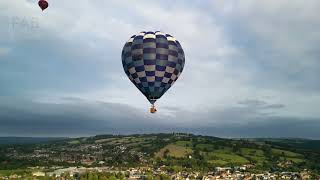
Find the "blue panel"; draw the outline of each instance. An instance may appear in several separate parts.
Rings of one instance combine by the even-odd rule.
[[[179,64],[177,64],[176,67],[177,70],[181,72],[183,71],[181,71],[182,67],[180,64]]]
[[[161,82],[161,86],[159,86],[164,88],[165,88],[165,87],[167,83],[165,83]]]
[[[125,45],[125,47],[130,47],[132,44],[132,42],[127,42]]]
[[[147,38],[143,40],[143,43],[154,42],[155,44],[156,40],[157,39],[151,38]]]
[[[160,87],[161,86],[161,82],[157,81],[156,81],[154,85],[156,87]]]
[[[143,51],[143,53],[154,53],[155,55],[156,51],[156,48],[144,48]]]
[[[169,47],[167,43],[156,43],[156,47],[159,48],[164,48],[168,49]]]
[[[145,77],[139,77],[139,80],[142,82],[147,82],[147,78]]]
[[[178,75],[179,73],[179,72],[176,68],[173,73],[173,74]]]
[[[154,60],[144,60],[144,65],[155,65],[156,63],[156,61]]]
[[[163,79],[163,77],[161,77],[155,76],[155,81],[157,82],[161,82]]]
[[[178,52],[173,50],[169,50],[168,54],[173,56],[178,57]]]
[[[165,72],[164,77],[169,78],[171,78],[172,74],[172,73]]]
[[[130,57],[131,55],[131,51],[129,52],[125,52],[123,55],[124,58]]]
[[[133,55],[132,56],[132,60],[135,61],[142,60],[143,59],[143,55],[141,54],[135,55],[137,54]]]
[[[159,71],[165,71],[166,67],[167,66],[162,66],[156,65],[156,70]]]
[[[174,68],[176,67],[176,63],[171,61],[168,61],[167,64],[167,66]]]
[[[165,87],[159,87],[159,91],[162,95],[163,94],[164,88]]]
[[[132,62],[131,62],[127,64],[127,68],[129,69],[133,67],[134,67],[134,63]]]
[[[170,45],[174,45],[173,46],[177,47],[176,43],[173,41],[168,41],[169,46]]]
[[[142,82],[142,86],[144,87],[148,87],[148,82]]]
[[[133,41],[141,39],[143,39],[143,36],[139,36],[141,35],[134,37],[134,40]]]
[[[146,72],[146,76],[155,76],[155,71],[146,71],[145,74]]]
[[[144,71],[144,66],[139,66],[135,67],[135,70],[138,72]]]
[[[134,73],[130,75],[134,78],[133,79],[139,78],[138,77],[137,73]]]
[[[168,83],[167,85],[166,83],[165,89],[169,89],[171,86],[172,85]]]
[[[138,49],[143,49],[143,44],[135,44],[131,46],[132,51],[133,50]]]
[[[156,39],[161,38],[162,38],[167,40],[166,36],[162,35],[158,34],[160,35],[156,35]]]

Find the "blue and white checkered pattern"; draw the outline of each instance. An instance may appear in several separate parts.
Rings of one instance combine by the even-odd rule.
[[[159,31],[153,32],[144,32],[144,31],[131,37],[126,43],[122,52],[122,63],[125,72],[131,81],[147,98],[152,104],[164,94],[174,83],[176,81],[183,70],[185,62],[184,52],[179,42],[172,36]]]

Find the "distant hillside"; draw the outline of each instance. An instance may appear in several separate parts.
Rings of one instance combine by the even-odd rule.
[[[153,164],[178,167],[203,168],[212,168],[218,166],[233,166],[249,164],[254,164],[256,169],[283,170],[297,170],[302,167],[307,168],[320,170],[319,157],[320,159],[320,141],[304,139],[226,139],[215,137],[186,134],[150,134],[117,136],[111,135],[99,135],[94,137],[71,139],[67,142],[70,147],[78,146],[79,147],[87,145],[102,145],[108,152],[108,148],[112,148],[111,152],[115,152],[113,148],[121,147],[134,154],[138,152],[145,153],[148,155],[147,161]],[[114,160],[113,159],[108,162],[115,166],[119,161],[129,163],[128,159]],[[120,155],[116,153],[112,157]],[[122,157],[126,156],[120,153]]]
[[[301,139],[297,138],[257,138],[253,139],[247,139],[247,140],[255,142],[268,144],[270,145],[277,146],[281,147],[295,149],[308,150],[312,150],[319,151],[320,153],[320,140]]]
[[[100,135],[92,137],[71,138],[60,140],[64,138],[0,138],[0,142],[13,143],[18,144],[37,143],[38,144],[24,145],[0,146],[0,169],[21,169],[32,166],[51,166],[55,165],[72,166],[84,166],[93,167],[100,166],[102,161],[104,165],[116,167],[125,167],[152,166],[156,168],[165,166],[171,171],[175,171],[178,169],[190,169],[204,171],[208,171],[218,167],[250,166],[255,171],[288,171],[297,172],[302,169],[309,169],[316,173],[320,174],[320,158],[319,141],[299,139],[226,139],[214,137],[197,135],[178,133],[170,134],[146,134],[124,135]]]
[[[65,138],[57,138],[39,137],[0,137],[0,145],[20,144],[33,144],[49,142],[60,140],[67,139]]]

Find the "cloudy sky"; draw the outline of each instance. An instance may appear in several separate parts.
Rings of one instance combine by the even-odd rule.
[[[157,1],[139,0],[81,0],[75,1],[55,0],[49,1],[50,7],[43,13],[37,5],[37,0],[0,0],[0,136],[85,136],[98,134],[113,133],[187,132],[224,137],[295,137],[320,139],[320,22],[319,15],[320,1],[316,0],[269,0],[261,1],[251,0],[209,1],[161,0]],[[180,42],[186,54],[186,63],[184,71],[177,82],[157,103],[158,113],[152,115],[148,113],[149,103],[126,77],[121,64],[121,49],[130,36],[140,31],[153,31],[160,30],[176,37]]]

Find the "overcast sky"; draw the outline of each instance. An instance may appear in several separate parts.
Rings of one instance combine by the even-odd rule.
[[[211,1],[161,0],[157,1],[143,0],[80,0],[74,1],[52,0],[48,9],[42,13],[37,4],[37,0],[0,0],[0,136],[84,136],[111,133],[140,133],[180,131],[224,137],[295,137],[320,139],[320,20],[319,16],[320,0],[267,0],[263,1],[249,0]],[[178,81],[157,103],[158,110],[157,114],[149,114],[148,109],[150,105],[146,99],[127,78],[122,68],[121,57],[122,47],[129,37],[141,31],[158,31],[169,33],[179,40],[185,52],[186,62],[184,70]]]

